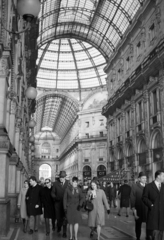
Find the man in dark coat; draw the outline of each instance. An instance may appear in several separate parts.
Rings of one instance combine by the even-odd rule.
[[[64,171],[60,171],[59,178],[53,185],[51,195],[54,200],[55,206],[55,210],[57,222],[57,232],[59,233],[61,230],[62,225],[63,227],[63,237],[65,238],[67,237],[66,233],[67,229],[67,225],[65,220],[64,222],[65,216],[66,218],[65,213],[63,205],[63,200],[65,191],[68,186],[68,180],[66,180],[66,172]]]
[[[47,237],[50,233],[50,228],[49,219],[51,219],[52,223],[52,229],[54,232],[55,228],[55,212],[54,203],[53,199],[51,195],[52,187],[51,180],[47,178],[46,180],[45,178],[45,184],[46,186],[42,188],[41,193],[41,197],[42,205],[44,209],[44,214],[46,230],[46,235]]]
[[[29,225],[30,229],[29,234],[33,234],[34,230],[36,233],[38,230],[39,215],[43,214],[42,213],[41,197],[40,194],[42,187],[38,185],[36,180],[35,176],[31,176],[29,180],[31,186],[28,190],[26,195],[27,213],[28,217],[29,215]]]
[[[157,170],[155,174],[155,181],[152,182],[146,185],[144,189],[142,199],[144,203],[148,208],[148,212],[146,224],[146,227],[148,231],[149,236],[148,240],[162,240],[164,233],[164,183],[163,185],[164,179],[164,170]]]
[[[142,200],[142,196],[143,192],[147,179],[147,177],[145,173],[144,172],[140,172],[138,178],[138,182],[132,186],[131,191],[130,199],[131,203],[131,207],[133,211],[135,220],[135,228],[136,236],[137,240],[140,240],[141,232],[142,222],[146,222],[147,212],[147,208],[144,204]]]
[[[110,209],[112,207],[112,203],[113,203],[113,207],[116,208],[117,207],[116,202],[116,189],[114,185],[113,186],[113,182],[111,182],[109,189],[109,199]]]
[[[129,213],[130,199],[131,188],[128,184],[128,181],[126,180],[124,180],[124,184],[119,188],[118,195],[120,195],[120,208],[117,215],[120,216],[121,216],[121,211],[124,206],[126,209],[126,217],[129,217]]]

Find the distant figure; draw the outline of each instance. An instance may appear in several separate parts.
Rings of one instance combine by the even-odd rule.
[[[23,232],[25,233],[27,232],[28,220],[27,211],[26,204],[25,200],[27,191],[29,187],[29,184],[27,180],[25,180],[24,183],[24,185],[19,194],[18,201],[18,208],[20,208],[20,214],[23,221]]]
[[[131,204],[131,208],[132,208],[135,220],[135,231],[137,240],[140,240],[141,232],[142,223],[145,222],[146,222],[147,212],[147,208],[144,204],[142,200],[142,196],[143,192],[144,189],[146,184],[147,178],[146,174],[144,172],[140,172],[139,174],[137,183],[136,183],[132,185],[130,198]],[[148,238],[145,239],[148,240]]]
[[[111,182],[109,189],[109,199],[110,209],[112,207],[112,203],[113,203],[113,207],[116,208],[117,207],[116,202],[116,189],[114,185],[113,186],[113,182]]]
[[[159,170],[155,172],[155,181],[152,182],[146,185],[144,189],[142,199],[144,203],[148,208],[148,212],[147,217],[146,226],[148,233],[148,239],[151,240],[162,240],[164,235],[164,183],[163,185],[164,179],[164,170]]]
[[[41,176],[39,183],[38,184],[43,187],[45,186],[45,179],[42,177]]]
[[[101,189],[104,190],[104,191],[107,197],[107,186],[106,182],[103,182]]]
[[[131,188],[128,184],[128,181],[126,180],[124,180],[124,184],[119,188],[118,195],[120,195],[120,207],[117,215],[120,216],[121,216],[121,212],[122,208],[126,208],[126,217],[129,217],[129,213],[130,199]]]

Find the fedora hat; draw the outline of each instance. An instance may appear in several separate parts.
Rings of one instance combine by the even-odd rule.
[[[138,176],[138,178],[145,176],[147,176],[146,173],[142,172],[140,172]]]
[[[61,178],[63,178],[67,176],[65,171],[60,171],[59,176]]]

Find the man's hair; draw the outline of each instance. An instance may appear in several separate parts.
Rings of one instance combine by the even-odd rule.
[[[72,182],[78,182],[78,179],[75,175],[72,179]]]
[[[29,179],[29,180],[33,180],[33,181],[37,182],[37,181],[35,176],[31,176]]]
[[[155,173],[155,179],[160,175],[162,174],[160,173],[164,173],[164,172],[163,168],[162,170],[157,170]]]

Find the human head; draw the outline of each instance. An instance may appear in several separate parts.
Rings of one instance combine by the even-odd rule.
[[[65,180],[66,176],[67,176],[65,171],[60,171],[59,176],[60,182],[65,182]]]
[[[125,184],[129,183],[128,182],[125,178],[124,183]]]
[[[103,186],[106,186],[106,182],[103,182]]]
[[[51,187],[51,180],[48,178],[46,178],[45,181],[45,186],[49,188]]]
[[[96,180],[92,180],[91,183],[91,187],[93,190],[97,190],[98,182]]]
[[[74,176],[72,179],[72,185],[75,189],[77,187],[78,183],[78,178]]]
[[[36,186],[34,185],[38,182],[37,181],[35,176],[31,176],[29,179],[30,185],[32,186]]]
[[[44,184],[45,181],[43,177],[40,178],[40,183],[43,184]]]
[[[112,181],[110,185],[111,185],[112,188],[113,186],[113,182]]]
[[[24,182],[24,186],[25,188],[29,188],[29,184],[28,180],[25,180]]]
[[[141,182],[142,184],[146,184],[147,178],[146,174],[144,172],[140,172],[138,178],[140,183]]]
[[[164,170],[157,170],[155,173],[155,180],[161,183],[164,182]]]

